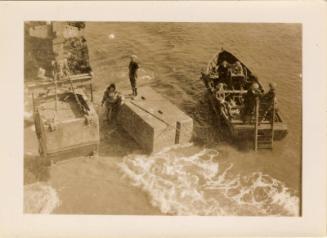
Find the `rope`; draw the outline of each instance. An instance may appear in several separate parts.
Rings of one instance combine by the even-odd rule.
[[[79,106],[79,107],[83,114],[89,115],[88,114],[87,109],[86,111],[84,107],[81,103],[76,93],[75,92],[75,91],[72,80],[71,79],[69,73],[68,75],[68,79],[70,83],[72,91],[76,101]]]

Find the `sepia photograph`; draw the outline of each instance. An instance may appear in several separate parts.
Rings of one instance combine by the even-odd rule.
[[[93,237],[190,237],[297,237],[326,235],[327,141],[327,2],[316,1],[52,1],[0,2],[0,57],[1,75],[0,86],[1,130],[0,149],[0,237],[56,237],[60,238]]]
[[[62,21],[25,21],[24,26],[24,213],[84,214],[135,215],[160,215],[233,216],[301,216],[302,106],[302,24],[262,23],[102,22]]]

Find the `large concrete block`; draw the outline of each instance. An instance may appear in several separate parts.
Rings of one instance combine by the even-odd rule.
[[[143,87],[138,89],[138,96],[133,99],[127,99],[121,108],[118,119],[121,125],[135,140],[142,147],[148,152],[157,152],[168,146],[176,144],[181,144],[189,142],[191,140],[193,129],[193,120],[166,99],[156,92],[150,87]]]

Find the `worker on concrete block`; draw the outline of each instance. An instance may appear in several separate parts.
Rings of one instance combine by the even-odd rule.
[[[129,77],[131,85],[132,91],[133,96],[137,96],[137,88],[136,83],[137,77],[137,73],[139,66],[137,62],[137,56],[135,55],[131,55],[130,60],[131,58],[129,65]]]
[[[109,123],[110,122],[113,120],[111,119],[115,119],[118,113],[119,108],[123,103],[123,97],[116,89],[116,88],[115,84],[110,84],[107,88],[104,94],[101,105],[102,107],[105,103],[106,109],[106,119]]]

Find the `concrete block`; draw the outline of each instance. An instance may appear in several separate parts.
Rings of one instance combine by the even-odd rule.
[[[49,25],[39,25],[41,26],[36,26],[29,28],[29,34],[31,37],[35,37],[43,39],[45,39],[49,38],[51,34],[50,27]]]
[[[122,105],[118,118],[118,120],[123,128],[134,138],[136,142],[148,152],[157,152],[168,146],[171,146],[175,144],[183,144],[188,142],[192,139],[193,125],[193,120],[165,98],[156,92],[150,87],[143,87],[138,89],[138,96],[133,99],[126,99],[124,105]]]
[[[63,37],[67,39],[70,38],[74,37],[78,37],[80,36],[78,28],[74,26],[69,25],[65,22],[54,22],[52,23],[53,27],[53,30],[56,34],[57,37]]]

